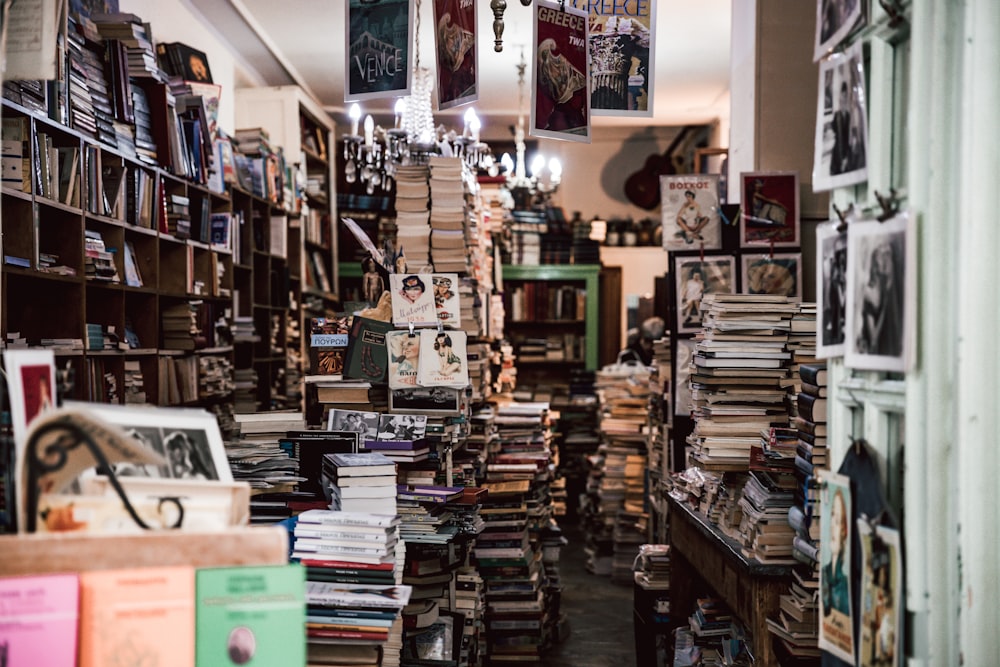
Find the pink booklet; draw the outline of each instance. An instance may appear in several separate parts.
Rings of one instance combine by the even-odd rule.
[[[77,574],[54,574],[46,575],[0,578],[0,665],[31,665],[35,667],[74,667],[76,663],[79,587],[79,580]]]

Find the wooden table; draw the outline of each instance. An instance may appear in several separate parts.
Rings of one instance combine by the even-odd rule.
[[[756,664],[766,667],[779,666],[765,619],[770,615],[776,617],[779,606],[779,595],[788,593],[792,576],[792,566],[767,564],[744,556],[738,543],[724,534],[702,514],[670,497],[668,503],[671,555],[671,612],[673,628],[684,625],[696,606],[696,597],[707,592],[699,586],[702,582],[730,607],[752,635]]]

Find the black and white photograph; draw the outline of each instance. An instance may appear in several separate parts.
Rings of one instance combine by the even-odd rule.
[[[909,369],[912,345],[908,332],[913,330],[915,296],[909,269],[913,250],[908,238],[909,216],[905,211],[884,222],[873,220],[851,223],[848,234],[847,288],[847,307],[845,365],[851,368],[903,372]]]
[[[817,0],[816,36],[813,61],[817,61],[834,49],[851,33],[862,17],[863,5],[862,0]]]
[[[426,432],[427,414],[395,414],[387,413],[380,416],[378,431],[378,441],[413,441],[423,438]]]
[[[673,374],[674,380],[674,416],[688,417],[691,413],[691,392],[689,380],[691,371],[691,367],[697,342],[695,339],[688,338],[686,339],[677,339],[677,343],[675,355],[675,366]]]
[[[816,357],[822,359],[844,356],[847,290],[847,230],[838,231],[839,221],[831,221],[817,226],[816,231],[816,290],[818,319],[817,326],[817,342]]]
[[[693,333],[702,329],[702,297],[707,294],[731,294],[736,292],[735,258],[731,256],[715,257],[703,257],[697,256],[689,257],[675,256],[673,274],[676,278],[676,333]]]
[[[719,174],[707,175],[690,174],[681,176],[673,175],[660,176],[663,246],[665,250],[721,249],[721,222],[719,214]]]
[[[378,433],[380,414],[376,412],[347,410],[343,409],[331,409],[329,413],[327,430],[359,433],[361,440],[376,438]]]
[[[796,301],[802,301],[802,258],[801,253],[777,253],[757,255],[742,255],[742,292],[749,294],[764,294],[786,296]]]
[[[867,159],[868,145],[865,84],[862,44],[858,42],[842,53],[835,54],[820,62],[813,175],[813,190],[818,192],[865,182],[868,178]]]
[[[390,411],[394,413],[419,413],[431,416],[444,416],[458,414],[463,404],[463,390],[446,387],[413,387],[415,388],[394,389],[389,391]]]

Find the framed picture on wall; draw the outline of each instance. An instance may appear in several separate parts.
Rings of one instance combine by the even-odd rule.
[[[741,217],[741,247],[765,246],[780,247],[797,247],[801,245],[799,210],[799,180],[797,171],[777,172],[745,172],[741,174],[743,213]]]
[[[867,180],[867,151],[868,143],[862,44],[858,42],[842,53],[835,54],[820,62],[813,174],[813,189],[817,192],[861,183]]]
[[[848,234],[846,339],[845,344],[845,365],[851,368],[903,372],[909,368],[912,355],[911,333],[915,327],[915,286],[913,282],[914,251],[908,235],[909,217],[908,212],[902,212],[883,222],[873,220],[850,223]]]
[[[767,254],[745,254],[742,258],[742,280],[743,292],[749,294],[765,294],[787,296],[798,302],[802,299],[802,253],[777,253],[773,255]]]
[[[660,177],[663,246],[665,250],[710,249],[721,249],[721,225],[719,213],[719,174],[691,174],[682,176],[670,175]]]
[[[839,221],[831,221],[816,226],[816,256],[817,347],[816,356],[821,359],[843,356],[844,351],[846,314],[847,276],[847,232],[838,230]]]
[[[692,333],[702,330],[702,314],[701,301],[704,295],[717,293],[732,294],[736,292],[736,279],[735,258],[731,256],[674,256],[673,274],[675,278],[676,312],[676,321],[674,331],[678,333]]]

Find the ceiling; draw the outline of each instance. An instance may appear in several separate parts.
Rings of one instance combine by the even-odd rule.
[[[278,85],[297,84],[307,90],[338,122],[345,122],[344,85],[345,0],[190,0],[191,4],[215,26],[226,26],[220,33],[243,58],[242,68],[245,85]],[[648,0],[656,5],[653,118],[594,117],[594,127],[623,126],[678,125],[709,122],[729,114],[729,56],[731,0]],[[493,18],[489,0],[478,0],[478,17],[481,94],[474,108],[484,120],[484,133],[489,133],[489,125],[509,124],[518,112],[518,85],[516,65],[531,39],[533,8],[508,0],[504,19],[503,52],[493,52]],[[432,2],[419,2],[421,64],[433,66]],[[363,103],[366,112],[390,116],[391,100]],[[462,107],[449,113],[460,114],[466,110]]]

